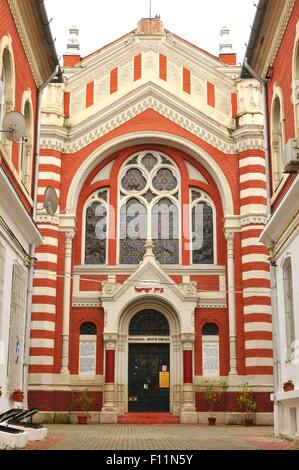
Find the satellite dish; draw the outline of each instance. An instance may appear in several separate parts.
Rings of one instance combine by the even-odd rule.
[[[18,142],[25,135],[26,127],[26,123],[24,115],[19,112],[12,111],[14,112],[10,112],[4,117],[2,125],[4,134],[7,139],[14,142]]]
[[[56,213],[58,206],[58,197],[56,192],[54,188],[50,186],[46,188],[44,195],[44,202],[43,206],[47,213],[49,215],[53,217]]]

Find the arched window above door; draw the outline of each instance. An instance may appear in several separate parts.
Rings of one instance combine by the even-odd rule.
[[[169,328],[169,324],[166,318],[161,313],[154,310],[143,310],[135,315],[132,319],[130,323],[129,330],[129,335],[134,336],[169,336],[170,332]]]

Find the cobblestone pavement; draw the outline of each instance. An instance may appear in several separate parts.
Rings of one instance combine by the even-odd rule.
[[[28,445],[27,450],[159,450],[295,450],[299,450],[299,441],[297,444],[273,437],[273,427],[258,427],[246,428],[242,426],[220,426],[212,427],[201,425],[100,425],[96,424],[83,426],[77,425],[48,425],[48,438],[41,442],[33,442]]]

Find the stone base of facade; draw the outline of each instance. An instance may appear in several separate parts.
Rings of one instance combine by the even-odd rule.
[[[244,413],[224,412],[214,412],[212,417],[216,418],[216,424],[235,425],[244,425]],[[273,426],[274,422],[274,417],[273,413],[256,413],[254,417],[254,424],[258,426]],[[203,412],[197,413],[198,419],[198,424],[208,424],[208,419],[210,416],[210,412]]]
[[[100,423],[103,424],[117,424],[118,418],[118,414],[117,412],[103,411],[100,414]]]
[[[198,417],[196,412],[186,412],[184,411],[180,413],[180,420],[181,424],[197,424],[198,422]]]

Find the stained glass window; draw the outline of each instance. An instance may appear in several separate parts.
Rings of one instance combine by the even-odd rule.
[[[100,201],[95,201],[87,208],[86,215],[85,249],[85,264],[106,264],[106,254],[107,222],[107,214],[106,207]]]
[[[211,207],[207,203],[203,202],[199,202],[198,204],[193,207],[192,214],[192,231],[193,235],[192,254],[193,264],[214,264],[214,249],[213,220],[213,212]]]
[[[97,329],[95,324],[93,323],[85,322],[87,323],[82,324],[80,328],[80,335],[86,335],[95,336],[97,333]]]
[[[153,187],[158,191],[173,191],[177,186],[178,182],[176,178],[174,177],[173,173],[170,169],[166,168],[159,170],[156,176],[153,180]]]
[[[217,325],[213,323],[208,323],[203,326],[202,333],[205,336],[218,336],[219,334],[219,329]]]
[[[156,152],[143,152],[138,155],[131,157],[122,170],[121,176],[120,201],[126,198],[128,202],[124,205],[120,202],[121,209],[120,218],[120,264],[138,264],[143,258],[145,251],[145,241],[152,237],[155,246],[154,253],[161,264],[175,264],[179,263],[178,205],[180,200],[179,181],[179,174],[175,166],[170,159]],[[161,195],[167,193],[167,198],[161,199]],[[151,214],[151,218],[148,220],[147,214]],[[141,206],[136,208],[136,202]],[[135,236],[137,231],[139,235]]]
[[[142,174],[143,173],[139,170],[134,168],[135,169],[132,169],[128,170],[125,176],[122,181],[122,186],[125,191],[139,191],[143,190],[146,186],[146,180]]]
[[[156,157],[155,158],[152,154],[148,154],[142,159],[142,163],[149,172],[157,165],[158,161]]]
[[[171,200],[164,198],[159,201],[159,203],[154,206],[152,213],[152,239],[154,243],[154,248],[153,250],[157,260],[162,264],[179,264],[179,233],[178,208]]]
[[[121,206],[120,223],[120,264],[138,264],[143,258],[145,251],[145,244],[147,237],[147,209],[138,199],[132,198]]]

